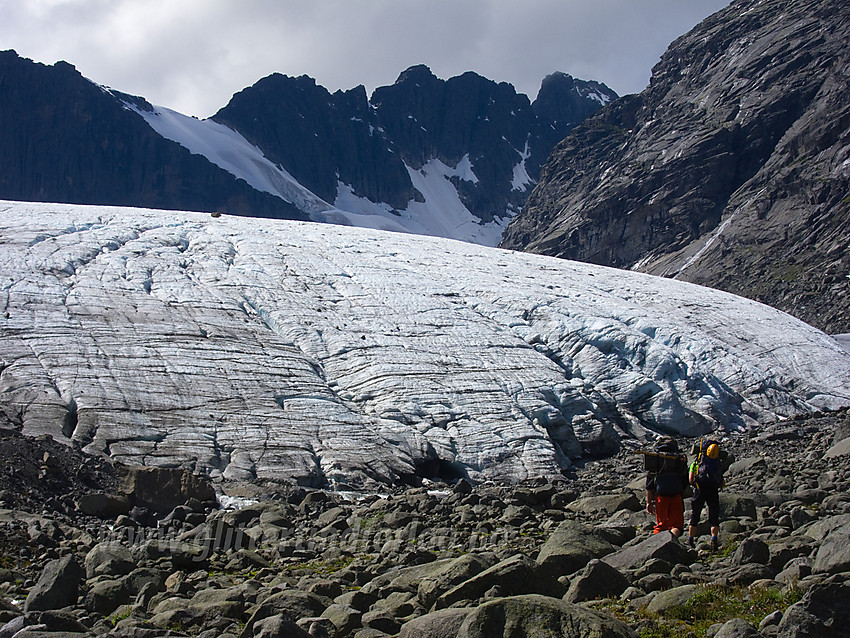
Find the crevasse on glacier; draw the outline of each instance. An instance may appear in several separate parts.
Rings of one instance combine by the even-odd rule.
[[[440,239],[326,225],[132,209],[2,202],[0,267],[4,310],[0,332],[0,394],[8,426],[76,441],[90,451],[133,463],[188,466],[232,479],[292,480],[311,485],[389,481],[430,474],[513,481],[559,473],[578,457],[615,451],[624,437],[642,439],[664,431],[698,435],[716,428],[740,429],[788,415],[850,403],[850,361],[834,340],[796,319],[755,302],[693,285],[634,273]]]

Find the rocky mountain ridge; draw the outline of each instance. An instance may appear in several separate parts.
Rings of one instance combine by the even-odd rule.
[[[214,211],[237,215],[325,221],[419,232],[495,244],[508,220],[520,209],[553,145],[581,120],[617,95],[605,86],[556,73],[546,77],[534,102],[507,83],[497,83],[471,72],[443,81],[422,65],[403,71],[394,85],[377,88],[369,99],[363,86],[331,94],[311,78],[273,74],[234,95],[230,102],[210,119],[199,121],[153,106],[143,99],[93,84],[64,61],[48,68],[6,51],[0,54],[0,190],[0,199],[142,206],[164,209]],[[220,154],[209,150],[225,141],[225,130],[245,158],[240,172],[225,160],[237,151],[225,148]],[[251,176],[278,173],[273,180],[293,182],[284,189],[257,185]],[[451,217],[442,224],[430,218]],[[484,235],[475,226],[491,228]],[[456,230],[463,220],[468,230]]]
[[[850,263],[848,259],[850,188],[850,85],[847,42],[850,32],[850,7],[837,0],[741,0],[713,15],[671,45],[654,69],[649,87],[641,94],[620,99],[582,123],[556,148],[522,214],[506,230],[502,246],[663,275],[716,287],[766,302],[832,333],[850,332]]]

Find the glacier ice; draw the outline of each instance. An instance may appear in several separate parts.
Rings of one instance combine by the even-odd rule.
[[[230,479],[286,480],[308,485],[355,485],[432,474],[515,481],[557,474],[578,457],[612,453],[625,437],[641,440],[670,431],[696,436],[717,428],[739,430],[799,413],[850,404],[850,358],[834,339],[785,314],[752,301],[678,281],[443,239],[329,225],[108,207],[0,202],[0,303],[0,402],[8,427],[77,442],[88,451],[132,463],[191,467]]]

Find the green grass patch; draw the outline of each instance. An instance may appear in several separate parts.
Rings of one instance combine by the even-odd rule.
[[[289,565],[288,569],[284,568],[284,571],[296,572],[308,572],[313,574],[326,575],[332,574],[346,568],[352,564],[355,560],[355,556],[345,556],[331,560],[322,560],[318,559],[306,562]]]
[[[797,590],[781,590],[762,588],[750,589],[742,586],[730,587],[715,585],[706,585],[700,587],[693,597],[685,604],[673,607],[664,612],[663,618],[668,621],[677,621],[684,624],[688,629],[695,631],[696,635],[702,636],[711,625],[740,617],[757,626],[764,617],[775,611],[784,609],[802,599],[802,593]]]
[[[386,514],[385,512],[379,512],[372,515],[365,517],[360,520],[360,527],[366,530],[381,527]]]
[[[614,599],[597,600],[592,606],[612,614],[633,628],[641,638],[702,638],[710,626],[740,617],[756,627],[765,616],[778,610],[783,610],[802,599],[802,592],[796,589],[784,590],[757,588],[752,590],[743,586],[732,587],[708,584],[699,586],[696,592],[687,603],[670,608],[661,614],[649,612],[645,607],[636,609],[627,602]]]
[[[111,624],[113,628],[116,627],[119,622],[131,616],[133,609],[128,605],[124,605],[107,618]]]

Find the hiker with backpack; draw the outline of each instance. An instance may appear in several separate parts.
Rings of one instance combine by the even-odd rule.
[[[717,551],[719,542],[719,492],[724,484],[723,470],[724,470],[720,447],[716,441],[709,440],[700,443],[696,458],[689,468],[689,481],[693,488],[692,509],[689,530],[689,545],[695,548],[695,541],[698,536],[698,527],[703,508],[707,506],[708,512],[708,519],[711,535],[711,551]]]
[[[680,537],[684,528],[684,507],[683,494],[688,486],[688,469],[686,456],[680,453],[677,442],[670,437],[664,437],[655,445],[655,452],[645,453],[647,475],[646,480],[647,512],[656,516],[656,523],[653,534],[667,529],[676,537]]]

